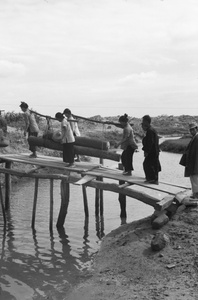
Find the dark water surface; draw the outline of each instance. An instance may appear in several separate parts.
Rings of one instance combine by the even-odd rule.
[[[12,193],[11,206],[7,216],[8,222],[4,230],[2,213],[0,209],[0,264],[1,268],[0,285],[0,300],[24,300],[37,299],[35,300],[47,299],[60,300],[65,299],[69,288],[83,280],[88,276],[92,265],[93,255],[98,251],[102,237],[121,224],[120,216],[120,211],[117,194],[110,192],[104,192],[104,217],[95,218],[95,194],[93,189],[87,187],[89,208],[89,219],[85,219],[83,205],[82,188],[77,186],[71,185],[70,202],[65,224],[64,229],[57,231],[56,227],[56,223],[60,205],[60,181],[54,181],[54,214],[53,233],[50,234],[49,227],[49,192],[50,188],[48,180],[42,180],[39,184],[39,189],[35,228],[33,232],[31,228],[31,224],[34,190],[34,181],[30,179],[22,179],[16,184],[12,186]],[[161,180],[172,182],[180,184],[189,185],[188,179],[183,177],[183,167],[179,166],[178,162],[181,155],[167,153],[163,152],[161,155],[162,171],[160,175]],[[127,222],[131,222],[149,215],[153,212],[153,208],[138,201],[133,199],[127,198]],[[143,156],[142,151],[134,154],[134,166],[136,174],[143,176],[142,166]],[[117,163],[107,161],[107,165],[116,167]]]

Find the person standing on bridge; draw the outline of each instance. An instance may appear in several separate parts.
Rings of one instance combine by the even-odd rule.
[[[35,136],[37,137],[39,132],[39,128],[36,121],[34,114],[30,111],[27,103],[23,102],[21,102],[20,107],[23,112],[24,112],[25,122],[24,136],[26,136],[26,133],[28,133],[28,137],[31,136]],[[33,153],[29,156],[32,158],[36,158],[37,156],[36,150],[37,150],[36,146],[32,146],[32,144],[29,148],[29,150]]]
[[[181,165],[185,166],[184,176],[186,177],[190,177],[190,179],[192,190],[192,198],[198,198],[198,124],[194,122],[190,124],[189,125],[189,130],[191,134],[192,137],[189,143],[186,148],[185,152],[180,161]]]
[[[80,132],[78,127],[78,123],[76,122],[75,121],[74,117],[73,117],[70,109],[68,108],[66,108],[63,112],[63,113],[66,117],[70,124],[74,137],[79,136],[80,136]],[[76,156],[76,161],[80,162],[80,157],[77,153]]]
[[[133,155],[135,151],[138,147],[135,141],[134,137],[134,133],[132,128],[129,123],[128,115],[127,114],[123,114],[125,115],[120,116],[119,121],[122,126],[123,130],[123,134],[122,139],[116,146],[121,146],[121,150],[122,148],[123,150],[121,157],[121,161],[124,168],[123,176],[124,175],[132,175],[133,165]]]
[[[57,112],[55,115],[55,117],[60,123],[61,121],[61,134],[62,134],[61,138],[61,142],[63,146],[63,161],[67,163],[69,163],[68,167],[74,167],[74,144],[75,140],[70,124],[61,112]]]
[[[144,151],[144,156],[143,167],[146,179],[146,182],[156,184],[158,184],[158,174],[161,170],[161,167],[159,159],[159,151],[160,153],[159,144],[159,139],[158,135],[156,131],[151,125],[151,118],[149,115],[145,115],[144,117],[143,115],[141,126],[142,124],[142,128],[146,133],[142,141],[143,146],[142,150]]]

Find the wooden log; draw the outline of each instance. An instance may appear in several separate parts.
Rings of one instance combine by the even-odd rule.
[[[4,227],[6,224],[6,217],[4,204],[3,197],[3,196],[1,184],[0,182],[0,198],[1,206],[3,215],[4,223]]]
[[[74,145],[77,146],[87,147],[96,149],[101,150],[106,150],[110,149],[110,143],[107,141],[102,141],[104,140],[89,138],[91,137],[76,136],[75,139]],[[28,138],[28,142],[32,145],[42,144],[43,142],[52,143],[53,146],[53,143],[61,144],[61,134],[59,131],[54,133],[54,138],[52,134],[52,138],[38,137],[31,136]],[[42,141],[43,140],[45,141]]]
[[[116,152],[106,150],[102,150],[89,147],[79,146],[75,145],[74,148],[75,154],[82,155],[90,156],[95,157],[112,160],[117,161],[121,160],[120,159],[120,154],[119,154]],[[34,145],[39,147],[43,147],[54,150],[63,151],[63,147],[62,144],[54,142],[54,141],[46,139],[44,139],[41,137],[34,137],[32,136],[28,138],[28,141],[30,145]]]
[[[37,203],[38,191],[38,187],[39,179],[37,178],[35,178],[35,183],[34,198],[33,204],[32,219],[32,224],[31,226],[33,230],[35,228],[35,224],[36,208]]]
[[[11,187],[11,176],[9,172],[7,173],[5,173],[5,210],[8,210],[10,205],[10,201]],[[5,166],[6,169],[9,170],[11,169],[11,162],[6,161]]]
[[[49,227],[51,233],[53,229],[53,179],[50,179],[50,214]]]
[[[84,208],[84,210],[86,218],[89,217],[89,212],[88,205],[87,194],[86,187],[84,184],[82,187],[83,196]]]
[[[56,227],[57,225],[57,228],[63,227],[65,220],[69,203],[70,192],[70,188],[69,184],[66,180],[62,180],[61,183],[61,205],[57,222]]]

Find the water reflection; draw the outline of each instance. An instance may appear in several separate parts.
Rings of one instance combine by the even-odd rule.
[[[49,243],[47,243],[46,238],[40,230],[28,228],[22,230],[14,225],[15,223],[9,211],[7,214],[7,224],[6,229],[3,225],[3,220],[1,215],[0,217],[1,225],[0,229],[1,241],[1,269],[2,275],[0,279],[0,299],[4,300],[11,299],[21,300],[30,299],[63,299],[69,288],[81,280],[82,280],[82,271],[86,270],[90,272],[91,268],[90,263],[92,254],[89,236],[89,219],[87,216],[84,221],[84,230],[82,240],[82,246],[78,245],[80,250],[77,256],[72,249],[70,239],[64,228],[49,232]],[[95,222],[96,235],[99,240],[105,235],[104,230],[104,217],[96,217]]]
[[[34,230],[31,229],[31,224],[34,190],[34,181],[21,179],[19,184],[13,187],[11,198],[10,209],[6,214],[7,222],[6,227],[4,227],[3,216],[0,208],[0,239],[1,243],[0,256],[1,261],[0,292],[0,300],[25,300],[29,299],[38,300],[44,299],[55,300],[61,300],[65,298],[69,288],[75,284],[84,280],[84,273],[88,276],[91,272],[93,254],[97,252],[99,248],[101,240],[105,234],[118,227],[122,223],[126,223],[126,219],[120,221],[120,207],[117,194],[105,191],[104,194],[104,216],[95,217],[95,193],[94,189],[88,188],[87,193],[89,208],[89,218],[85,218],[84,214],[83,199],[81,187],[71,186],[71,198],[64,228],[57,230],[56,223],[59,212],[60,202],[60,181],[54,182],[54,210],[53,231],[49,232],[49,208],[50,198],[48,181],[40,181],[39,186],[36,217]],[[127,222],[139,219],[152,213],[152,208],[140,202],[130,198],[127,202]],[[140,163],[136,160],[136,170],[141,167]],[[142,160],[141,156],[137,154],[137,159]]]

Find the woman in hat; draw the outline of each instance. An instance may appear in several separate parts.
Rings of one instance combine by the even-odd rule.
[[[129,123],[128,115],[126,113],[119,118],[119,121],[123,128],[123,133],[122,140],[118,143],[117,144],[117,148],[120,144],[123,151],[121,157],[122,164],[124,168],[123,176],[124,175],[132,175],[133,165],[133,155],[135,151],[138,147],[135,141],[134,136],[133,130]]]
[[[192,137],[185,151],[185,153],[183,157],[185,156],[185,161],[182,159],[184,161],[180,161],[180,165],[181,164],[186,167],[185,168],[184,175],[186,177],[190,177],[190,180],[192,188],[192,197],[194,198],[198,198],[198,124],[194,122],[189,124],[189,130],[191,134]]]
[[[63,161],[69,163],[68,167],[73,167],[74,165],[74,145],[75,139],[69,123],[62,113],[61,112],[57,112],[55,115],[55,117],[61,124],[61,142],[63,146]]]
[[[20,106],[21,110],[24,112],[25,122],[25,126],[24,133],[25,137],[27,132],[28,133],[28,137],[31,136],[38,136],[39,130],[39,128],[36,121],[34,114],[31,112],[30,111],[27,103],[23,102],[21,102]],[[33,153],[29,156],[32,158],[36,158],[37,156],[36,150],[37,150],[36,146],[29,146],[29,150]]]

